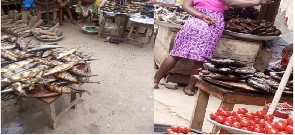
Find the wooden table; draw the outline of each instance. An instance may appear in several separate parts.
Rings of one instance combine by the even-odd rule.
[[[137,22],[131,21],[131,28],[129,32],[127,42],[130,40],[137,42],[139,42],[143,45],[139,46],[142,47],[148,43],[149,43],[150,39],[151,36],[154,28],[154,25],[152,24],[145,24]],[[138,34],[139,30],[141,27],[144,28],[148,29],[147,30],[146,34],[145,32],[145,36],[144,40],[140,40],[142,39],[138,38]],[[133,30],[136,26],[136,30],[135,33],[134,38],[131,38],[133,31]]]
[[[257,93],[252,93],[240,91],[239,92],[215,85],[211,83],[209,83],[201,79],[200,76],[197,75],[195,76],[197,80],[196,87],[198,87],[197,98],[195,106],[195,110],[194,110],[190,127],[197,130],[202,130],[203,123],[209,98],[210,95],[214,96],[221,100],[220,107],[226,108],[230,111],[232,111],[234,107],[235,104],[256,105],[260,106],[264,106],[265,105],[265,101],[270,102],[272,102],[274,95],[275,94]],[[280,102],[286,102],[292,105],[293,103],[293,94],[289,94],[291,95],[282,95]],[[215,133],[221,129],[215,126],[214,125],[212,132]]]
[[[101,30],[101,34],[100,32],[98,33],[99,37],[101,37],[105,35],[105,28],[106,20],[109,19],[118,19],[117,28],[116,30],[115,39],[118,39],[119,35],[121,37],[123,35],[124,31],[125,30],[127,25],[127,21],[129,17],[127,15],[123,14],[117,14],[113,16],[111,15],[105,14],[107,13],[102,13],[104,18],[104,19],[101,26],[100,25]],[[126,20],[124,24],[123,28],[124,29],[120,31],[121,25],[121,21],[125,18]]]
[[[65,108],[58,114],[56,114],[56,110],[54,105],[54,101],[55,101],[63,95],[61,94],[57,96],[41,98],[36,98],[43,102],[44,110],[45,113],[48,121],[48,126],[53,129],[55,129],[57,125],[57,121],[61,118],[61,116],[67,112],[70,108],[75,109],[76,107],[76,105],[79,100],[80,96],[77,96],[77,93],[71,93],[70,96],[71,96],[70,100],[70,104]],[[16,98],[16,101],[17,103],[20,107],[22,111],[27,111],[27,106],[24,101],[26,99],[18,97],[20,98]]]

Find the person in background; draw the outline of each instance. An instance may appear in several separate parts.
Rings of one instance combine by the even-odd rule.
[[[36,2],[36,7],[37,17],[40,19],[42,19],[42,14],[48,12],[52,12],[53,16],[53,22],[51,23],[55,24],[56,23],[57,13],[58,9],[57,0],[48,0],[48,10],[46,7],[46,0],[34,0],[35,4]]]
[[[239,7],[248,7],[255,6],[272,3],[272,0],[185,0],[182,6],[187,13],[191,15],[177,34],[175,39],[173,48],[171,51],[169,56],[164,60],[159,69],[156,73],[154,77],[154,88],[157,89],[160,81],[169,70],[171,70],[180,59],[183,58],[194,60],[194,64],[191,73],[191,75],[197,75],[199,74],[198,68],[203,68],[203,64],[205,61],[204,57],[211,59],[216,48],[217,43],[223,31],[224,27],[224,17],[223,13],[226,7],[226,6]],[[195,93],[195,89],[196,79],[192,76],[191,76],[189,80],[188,84],[183,90],[186,95],[193,96]]]
[[[288,32],[290,33],[282,34],[282,36],[277,39],[270,41],[269,40],[266,44],[266,50],[273,51],[272,58],[269,63],[266,70],[266,74],[268,74],[268,72],[272,71],[275,69],[286,68],[288,62],[284,62],[284,61],[284,57],[288,57],[290,58],[293,52],[293,32]],[[287,60],[285,60],[285,61],[289,61]]]
[[[69,19],[70,18],[72,24],[76,25],[77,24],[73,19],[72,14],[69,7],[69,0],[56,0],[58,1],[59,13],[59,21],[60,25],[63,25],[63,16],[64,18],[63,13],[64,9],[68,14]]]
[[[82,19],[80,23],[85,23],[86,19],[92,15],[90,14],[96,14],[97,10],[96,2],[93,0],[83,0],[79,1],[77,6],[75,10]]]

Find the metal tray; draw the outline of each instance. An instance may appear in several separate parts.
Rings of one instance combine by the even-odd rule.
[[[154,134],[166,134],[166,130],[172,126],[172,125],[163,124],[155,123],[154,124]],[[191,129],[192,132],[194,132],[194,134],[203,134],[205,133],[194,129]]]
[[[263,40],[261,41],[265,40],[263,41],[272,40],[279,38],[279,36],[261,36],[257,35],[249,34],[234,32],[233,32],[229,30],[225,30],[224,29],[223,34],[230,35],[236,37],[238,37],[247,39],[258,40],[260,41]]]
[[[154,24],[156,24],[160,26],[163,26],[173,28],[181,29],[182,27],[182,25],[178,24],[165,22],[156,20],[154,20]]]
[[[98,32],[98,30],[96,31],[86,31],[86,28],[89,27],[97,27],[97,29],[99,28],[96,26],[83,26],[82,29],[84,33],[89,34],[97,34]]]
[[[56,39],[42,39],[38,37],[35,37],[39,40],[45,42],[53,42],[61,40],[64,36],[64,34],[60,34],[62,35],[58,38]]]

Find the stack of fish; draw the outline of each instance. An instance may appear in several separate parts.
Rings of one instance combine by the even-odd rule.
[[[223,59],[219,58],[207,59],[208,63],[204,63],[204,70],[201,71],[202,75],[202,77],[208,77],[216,80],[233,82],[245,80],[247,84],[248,85],[254,89],[266,92],[273,93],[277,90],[279,83],[273,80],[272,77],[268,76],[263,73],[259,72],[255,69],[251,67],[247,67],[245,66],[247,65],[240,61],[229,59]],[[289,87],[286,87],[285,90],[293,90]],[[293,85],[293,81],[288,81],[290,82],[288,83]]]
[[[1,35],[1,99],[3,100],[7,100],[15,98],[19,96],[27,96],[27,92],[31,90],[42,90],[46,89],[58,93],[67,93],[76,92],[80,93],[85,92],[89,93],[80,87],[83,83],[99,83],[97,82],[92,82],[88,79],[92,76],[90,72],[90,66],[88,62],[92,60],[89,55],[84,55],[80,52],[76,51],[80,48],[79,47],[63,51],[57,49],[62,48],[55,43],[41,44],[33,44],[29,42],[31,41],[26,41],[21,38],[17,38],[5,35]]]
[[[156,9],[154,11],[154,19],[158,21],[161,21],[171,23],[179,24],[183,25],[190,15],[188,13],[184,12],[182,8],[176,7],[167,8],[161,7],[156,6]]]

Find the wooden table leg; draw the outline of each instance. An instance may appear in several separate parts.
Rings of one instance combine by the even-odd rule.
[[[137,27],[135,33],[134,39],[136,39],[138,36],[139,31],[140,27]]]
[[[202,131],[202,128],[205,115],[207,106],[208,104],[210,94],[206,92],[199,88],[198,87],[197,97],[195,105],[195,108],[193,113],[192,120],[190,124],[190,126],[192,129],[196,129],[197,130]]]
[[[234,107],[235,104],[224,102],[226,101],[221,101],[220,108],[225,108],[229,111],[232,111]],[[221,128],[216,126],[217,125],[214,125],[212,131],[213,133],[217,133]]]
[[[24,103],[26,102],[24,98],[20,97],[19,97],[15,99],[21,110],[25,112],[26,110],[27,112],[27,105]]]
[[[53,102],[49,104],[48,103],[44,103],[44,110],[48,120],[48,126],[53,129],[57,128],[56,127],[56,123],[55,120],[56,114],[54,104],[54,102]]]
[[[135,26],[131,26],[130,30],[128,34],[127,42],[125,43],[129,43],[128,42],[131,38],[134,27]]]
[[[71,97],[70,102],[71,103],[76,100],[77,96],[77,94],[75,93],[71,93]],[[70,108],[75,109],[77,106],[77,104],[75,104]]]

